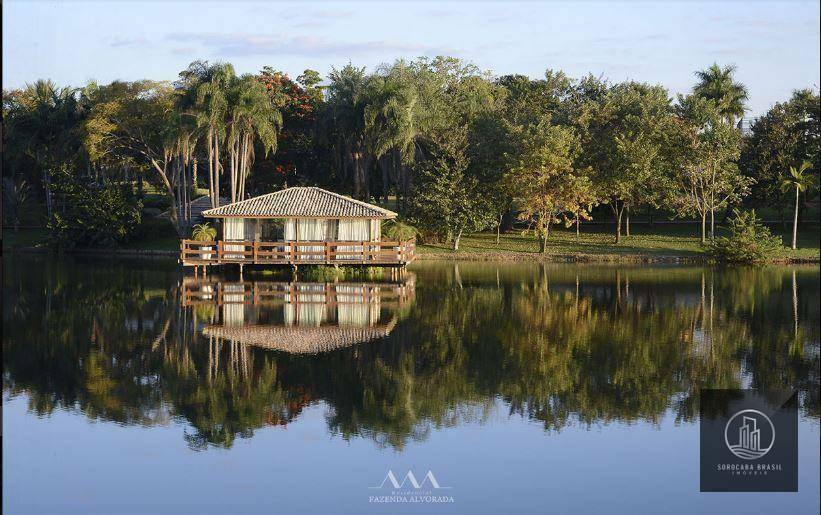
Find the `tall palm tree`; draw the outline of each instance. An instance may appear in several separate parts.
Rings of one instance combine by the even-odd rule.
[[[727,65],[721,68],[716,62],[708,68],[694,72],[699,81],[694,88],[694,93],[699,96],[716,101],[720,108],[723,115],[729,124],[734,124],[736,119],[743,117],[745,110],[745,104],[748,99],[748,91],[743,84],[734,80],[734,75],[737,69],[736,65]]]
[[[266,155],[270,152],[277,152],[277,136],[282,126],[283,117],[272,101],[264,85],[253,75],[244,75],[235,82],[229,94],[230,128],[228,143],[230,155],[231,189],[232,203],[245,198],[245,185],[254,157],[254,143],[258,138]]]
[[[6,126],[8,131],[18,143],[24,154],[28,155],[39,169],[44,190],[48,215],[52,215],[51,169],[74,156],[79,150],[79,138],[75,128],[81,114],[77,98],[77,90],[70,88],[58,88],[51,80],[39,80],[32,84],[28,84],[16,100],[8,114]]]
[[[789,175],[783,177],[781,181],[781,190],[786,193],[793,189],[795,190],[795,204],[792,243],[791,249],[797,249],[797,231],[799,207],[799,193],[805,191],[811,187],[813,183],[814,176],[804,173],[812,167],[810,162],[804,161],[797,170],[793,165],[789,170]]]
[[[382,157],[389,156],[390,165],[396,170],[400,160],[404,163],[412,162],[414,155],[414,143],[418,133],[418,126],[416,112],[418,104],[416,92],[412,84],[393,74],[372,76],[368,81],[366,92],[367,99],[364,111],[365,124],[364,129],[366,148],[370,157],[377,161],[382,172],[383,192],[386,202],[389,186],[388,165]]]
[[[368,79],[363,68],[357,68],[349,64],[339,70],[333,69],[329,76],[330,80],[325,117],[326,132],[333,133],[333,139],[342,152],[345,160],[345,168],[352,169],[354,197],[362,197],[364,187],[366,196],[368,183],[367,175],[368,169],[365,145],[365,120],[366,92]]]
[[[212,207],[219,207],[220,185],[219,177],[222,169],[220,159],[220,143],[226,134],[226,119],[228,112],[228,91],[236,79],[236,75],[233,66],[227,63],[217,63],[210,65],[206,62],[194,61],[186,71],[181,74],[181,78],[190,90],[186,96],[190,95],[196,115],[197,125],[203,128],[206,138],[206,143],[209,160],[208,166],[209,174],[209,192]]]

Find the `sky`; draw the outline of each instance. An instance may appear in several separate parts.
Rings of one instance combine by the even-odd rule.
[[[662,84],[674,94],[688,92],[695,81],[694,72],[715,62],[738,66],[737,78],[749,87],[749,116],[757,116],[798,88],[819,88],[819,2],[592,2],[494,2],[490,1],[398,2],[214,2],[141,0],[104,2],[7,0],[3,2],[2,88],[18,88],[39,78],[50,78],[60,85],[82,86],[89,81],[152,79],[173,81],[192,60],[230,61],[240,73],[254,73],[267,65],[295,76],[310,67],[323,75],[350,62],[371,69],[399,58],[445,55],[463,58],[496,75],[518,73],[541,78],[546,69],[559,69],[576,78],[590,73],[616,81],[629,79]]]

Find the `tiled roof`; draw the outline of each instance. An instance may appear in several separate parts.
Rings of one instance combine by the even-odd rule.
[[[316,187],[293,187],[276,192],[267,194],[204,211],[202,216],[209,217],[281,217],[358,218],[384,219],[397,217],[395,212]]]
[[[326,325],[320,327],[298,326],[276,326],[266,325],[244,326],[231,326],[209,325],[202,330],[204,335],[225,339],[248,345],[298,354],[315,354],[352,346],[386,337],[394,327],[396,323],[393,319],[390,323],[366,327],[347,327]]]

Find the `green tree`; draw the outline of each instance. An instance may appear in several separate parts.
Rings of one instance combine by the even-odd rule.
[[[141,203],[133,195],[128,187],[110,182],[99,188],[82,180],[68,167],[64,166],[52,172],[58,209],[54,210],[48,224],[52,243],[61,248],[86,247],[113,247],[129,240],[141,220]]]
[[[178,85],[183,91],[184,96],[192,99],[192,109],[197,125],[203,129],[205,133],[208,158],[208,177],[209,193],[212,207],[218,207],[220,194],[220,177],[223,172],[220,156],[220,151],[227,134],[228,101],[229,89],[236,79],[236,75],[233,66],[227,63],[218,63],[210,64],[205,61],[194,61],[181,73]]]
[[[781,185],[782,191],[786,192],[795,191],[795,204],[793,224],[792,241],[791,249],[797,249],[797,231],[799,216],[799,195],[812,187],[814,183],[814,177],[806,172],[811,169],[811,162],[805,161],[796,169],[793,165],[789,169],[789,175],[784,176],[781,181]]]
[[[821,101],[818,94],[810,90],[795,91],[789,101],[777,103],[763,115],[752,123],[749,134],[745,139],[740,160],[740,166],[746,175],[755,179],[756,183],[752,187],[749,202],[757,207],[767,207],[778,206],[786,230],[785,206],[788,205],[780,188],[780,184],[783,173],[792,165],[807,160],[812,164],[813,175],[818,177],[821,150]]]
[[[458,250],[462,235],[482,230],[492,225],[494,217],[477,179],[468,172],[466,130],[455,129],[440,141],[428,143],[428,157],[414,164],[415,184],[414,194],[408,208],[410,221],[429,238],[444,239],[452,243],[453,250]]]
[[[523,209],[522,216],[531,221],[540,246],[540,252],[546,252],[547,241],[552,223],[559,221],[559,215],[566,210],[569,204],[573,204],[573,187],[578,185],[573,165],[573,160],[578,150],[578,140],[569,128],[551,125],[547,120],[534,126],[513,128],[512,135],[522,143],[515,155],[511,156],[512,165],[507,179],[516,199],[520,202]],[[578,206],[573,209],[579,214]]]
[[[37,174],[33,178],[42,185],[47,212],[50,217],[53,209],[53,192],[51,177],[52,172],[75,158],[81,147],[79,134],[76,129],[81,120],[81,110],[75,88],[58,88],[51,80],[39,80],[32,84],[29,84],[22,90],[9,95],[4,94],[4,134],[4,159],[7,153],[11,155],[14,168],[19,169],[22,157],[30,159]]]
[[[667,166],[663,146],[670,121],[670,103],[667,92],[663,87],[631,82],[618,84],[602,91],[588,81],[583,87],[591,87],[591,95],[577,108],[582,127],[582,152],[578,165],[592,169],[591,177],[598,190],[598,198],[610,206],[614,217],[616,243],[621,242],[623,214],[630,206],[645,203],[653,203],[662,193],[659,189],[663,182],[655,180],[663,176]]]
[[[367,175],[371,163],[366,153],[364,136],[367,78],[364,68],[357,68],[349,64],[339,70],[334,68],[329,75],[330,83],[327,90],[327,104],[324,117],[325,131],[333,141],[337,150],[341,152],[343,169],[348,169],[353,180],[353,195],[358,198],[368,194],[367,189],[369,182]]]
[[[737,166],[741,137],[737,129],[724,123],[722,111],[716,102],[695,95],[679,96],[677,109],[679,118],[675,127],[679,148],[677,155],[677,165],[673,172],[673,186],[669,194],[673,204],[681,215],[698,215],[701,220],[701,242],[705,243],[707,234],[707,215],[710,217],[710,239],[715,238],[715,212],[740,199],[747,194],[753,180],[741,174]]]
[[[738,68],[734,65],[727,65],[722,67],[715,63],[708,68],[694,72],[698,80],[693,90],[694,94],[702,98],[716,102],[723,118],[729,125],[734,125],[736,120],[744,116],[745,104],[748,98],[748,93],[746,88],[742,83],[736,82],[734,76]]]
[[[229,131],[227,143],[229,153],[231,202],[236,202],[245,198],[245,185],[255,157],[254,146],[255,141],[259,141],[266,156],[277,150],[277,135],[282,126],[282,116],[270,98],[265,85],[252,75],[244,75],[233,82],[228,94],[229,118]]]
[[[181,233],[182,229],[178,208],[180,196],[178,169],[175,164],[179,151],[180,118],[174,109],[175,95],[173,89],[166,83],[146,81],[128,83],[115,82],[107,86],[96,87],[90,94],[97,101],[92,104],[88,118],[84,123],[85,145],[92,162],[112,154],[122,159],[133,159],[141,161],[154,173],[164,189],[170,204],[170,218],[177,231]]]

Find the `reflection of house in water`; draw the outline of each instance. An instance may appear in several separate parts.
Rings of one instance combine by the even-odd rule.
[[[265,282],[230,282],[199,280],[187,277],[183,284],[183,306],[214,306],[213,311],[201,332],[206,336],[222,340],[292,353],[320,353],[371,341],[387,336],[395,326],[403,309],[414,300],[414,279],[412,275],[402,283],[377,283]]]

